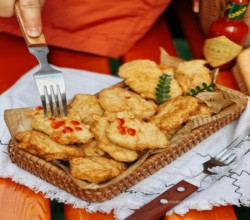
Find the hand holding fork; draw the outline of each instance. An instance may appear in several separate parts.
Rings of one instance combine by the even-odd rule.
[[[49,52],[43,33],[39,37],[33,38],[28,35],[24,27],[24,24],[19,4],[18,0],[15,5],[15,13],[23,33],[26,43],[31,54],[33,54],[37,59],[40,65],[40,69],[33,75],[36,82],[43,108],[45,117],[56,117],[67,116],[67,103],[64,80],[62,72],[55,69],[51,67],[48,63],[47,56]],[[49,109],[48,111],[47,102],[49,103]],[[61,113],[61,109],[63,109],[63,113]],[[61,98],[61,102],[59,101]]]

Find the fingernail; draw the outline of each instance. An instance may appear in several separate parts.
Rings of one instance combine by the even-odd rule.
[[[39,28],[29,28],[28,27],[27,32],[30,37],[38,37],[41,33],[41,29]]]

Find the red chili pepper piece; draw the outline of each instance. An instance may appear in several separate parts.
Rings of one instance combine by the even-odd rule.
[[[75,130],[79,131],[83,129],[80,127],[75,127]]]
[[[122,126],[118,126],[118,129],[121,135],[122,133],[122,135],[125,134],[126,134],[126,128]]]
[[[38,106],[37,105],[36,110],[43,110],[43,107],[42,106]]]
[[[68,127],[66,127],[61,131],[64,133],[69,133],[73,132],[73,129],[72,128],[67,126]]]
[[[135,136],[136,132],[136,130],[132,128],[128,128],[127,131],[129,135],[134,136]]]
[[[55,129],[56,129],[65,124],[65,123],[64,119],[63,121],[52,121],[51,123],[51,127]]]
[[[122,118],[117,118],[118,126],[117,127],[121,135],[122,134],[126,134],[126,128],[123,126],[125,122],[126,121]]]
[[[126,121],[122,118],[117,118],[118,123],[119,125],[123,125],[125,122]]]
[[[81,124],[80,123],[80,122],[73,120],[72,119],[71,124],[76,126]]]

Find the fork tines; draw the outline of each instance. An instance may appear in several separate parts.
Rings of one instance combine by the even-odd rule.
[[[215,157],[215,159],[220,161],[226,165],[230,164],[232,162],[236,159],[236,154],[229,149],[225,148],[227,149],[225,149]]]
[[[42,67],[39,71],[34,74],[34,78],[36,82],[43,108],[45,117],[58,117],[67,116],[67,100],[66,96],[64,80],[63,76],[61,72],[53,68],[48,65]]]
[[[45,117],[48,117],[50,111],[51,117],[61,117],[62,115],[61,111],[63,111],[64,116],[67,116],[67,102],[65,88],[64,78],[62,72],[57,70],[49,65],[47,58],[47,54],[50,52],[47,46],[43,46],[41,47],[29,47],[29,51],[36,57],[40,65],[40,69],[35,73],[33,75],[36,82],[39,93],[44,111]],[[49,103],[49,112],[48,110],[47,103]]]
[[[42,95],[40,95],[43,108],[45,117],[48,117],[50,111],[51,117],[55,117],[67,116],[67,101],[66,97],[65,88],[62,87],[64,86],[55,85],[51,85],[49,86],[45,86],[43,87],[44,91]],[[61,113],[61,109],[63,109],[63,116]],[[49,105],[49,109],[48,111],[47,102]],[[60,99],[62,100],[60,103]]]

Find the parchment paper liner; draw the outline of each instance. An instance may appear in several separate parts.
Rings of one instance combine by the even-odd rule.
[[[73,178],[69,173],[66,168],[57,162],[51,163],[30,154],[16,147],[16,142],[14,138],[10,140],[8,149],[11,160],[20,167],[72,194],[79,198],[89,202],[101,202],[110,199],[119,194],[160,169],[174,160],[203,140],[221,128],[237,118],[238,118],[247,105],[247,97],[241,93],[218,85],[217,92],[213,94],[217,97],[216,93],[223,97],[225,104],[220,112],[214,116],[208,118],[195,120],[190,122],[173,137],[169,148],[152,151],[148,151],[142,158],[128,168],[124,173],[110,181],[102,184],[93,184]],[[5,110],[5,122],[13,138],[17,132],[31,129],[31,118],[27,117],[26,112],[33,110],[30,108],[22,108],[18,109],[13,109]],[[204,93],[199,97],[212,105],[216,105],[213,99]]]

